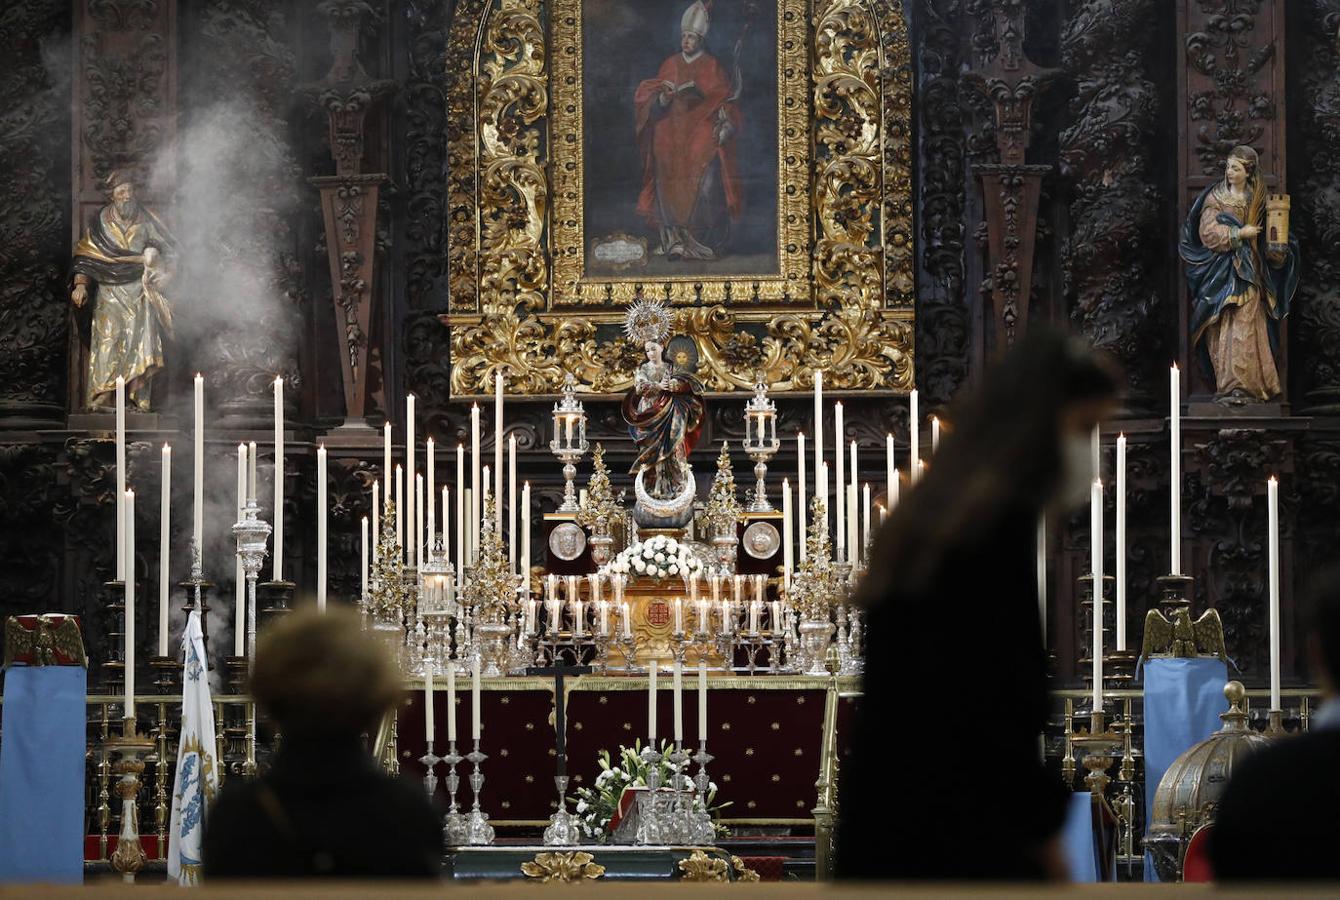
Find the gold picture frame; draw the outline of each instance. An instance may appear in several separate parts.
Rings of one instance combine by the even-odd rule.
[[[570,371],[587,393],[617,393],[629,387],[642,352],[617,333],[624,305],[643,296],[668,299],[675,310],[674,328],[701,348],[699,374],[709,392],[750,390],[761,372],[774,392],[810,390],[819,369],[829,389],[908,391],[913,384],[912,74],[906,25],[899,0],[776,0],[778,55],[778,273],[772,275],[639,279],[635,269],[593,279],[582,272],[591,237],[582,232],[581,0],[465,0],[457,13],[448,42],[449,90],[449,311],[441,318],[451,331],[453,396],[476,396],[491,391],[495,371],[503,372],[509,394],[557,394]]]

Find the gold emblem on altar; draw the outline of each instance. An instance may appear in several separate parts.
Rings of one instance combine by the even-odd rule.
[[[605,867],[596,863],[592,854],[582,851],[572,852],[545,852],[537,854],[533,862],[523,863],[520,870],[529,878],[544,883],[552,882],[571,883],[597,879],[605,874]]]

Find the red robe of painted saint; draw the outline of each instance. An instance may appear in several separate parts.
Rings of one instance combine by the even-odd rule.
[[[720,160],[720,180],[727,210],[732,221],[738,220],[743,199],[736,167],[734,134],[740,127],[740,116],[735,104],[727,101],[732,92],[731,79],[722,65],[710,54],[701,51],[690,61],[680,52],[663,61],[655,79],[642,81],[635,92],[636,130],[644,177],[636,211],[653,227],[689,228],[705,174],[715,158]],[[695,88],[677,93],[666,105],[660,101],[667,81],[677,86],[692,82]],[[722,145],[718,144],[718,129],[723,121],[728,122],[731,135]]]

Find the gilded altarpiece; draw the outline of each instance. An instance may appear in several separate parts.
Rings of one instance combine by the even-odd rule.
[[[678,56],[680,17],[689,3],[611,4],[605,0],[493,0],[461,4],[449,36],[449,312],[441,318],[451,330],[453,396],[486,394],[501,370],[509,393],[552,394],[572,371],[585,391],[610,395],[630,386],[643,352],[620,335],[625,306],[638,298],[662,298],[675,308],[675,332],[693,337],[699,351],[698,374],[710,392],[751,388],[760,371],[775,392],[809,390],[820,368],[829,389],[906,391],[913,386],[912,74],[906,20],[897,0],[718,0],[705,49],[734,64],[736,95],[754,104],[728,140],[753,141],[740,156],[747,195],[771,220],[755,222],[735,256],[700,257],[676,267],[649,233],[609,226],[635,207],[608,201],[607,136],[637,152],[633,87]],[[598,82],[621,70],[604,57],[610,36],[639,33],[629,17],[645,17],[644,30],[672,49],[662,53],[650,41],[617,86]]]

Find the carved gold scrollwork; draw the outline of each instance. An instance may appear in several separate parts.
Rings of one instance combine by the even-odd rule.
[[[730,865],[724,859],[708,856],[704,851],[695,849],[690,856],[679,861],[677,865],[681,873],[681,881],[690,882],[725,882],[729,880]]]
[[[646,292],[675,303],[675,332],[692,338],[699,348],[699,376],[709,391],[749,390],[760,370],[773,392],[809,390],[820,368],[830,388],[909,390],[913,384],[913,272],[911,194],[911,59],[901,4],[887,0],[818,0],[812,21],[803,1],[778,0],[780,276],[639,284],[630,280],[586,281],[583,276],[582,0],[478,0],[463,5],[461,15],[474,17],[477,30],[454,24],[448,55],[455,65],[472,58],[477,76],[459,78],[449,93],[451,190],[449,253],[453,395],[487,393],[495,372],[503,371],[509,393],[557,393],[570,372],[586,392],[614,394],[629,387],[642,352],[615,333],[621,305]],[[547,73],[549,39],[554,39],[553,70]]]
[[[486,315],[518,307],[542,310],[548,275],[543,238],[549,191],[543,169],[543,119],[547,112],[546,47],[539,0],[501,0],[489,18],[480,52],[479,153],[478,162],[480,174],[479,293]]]

